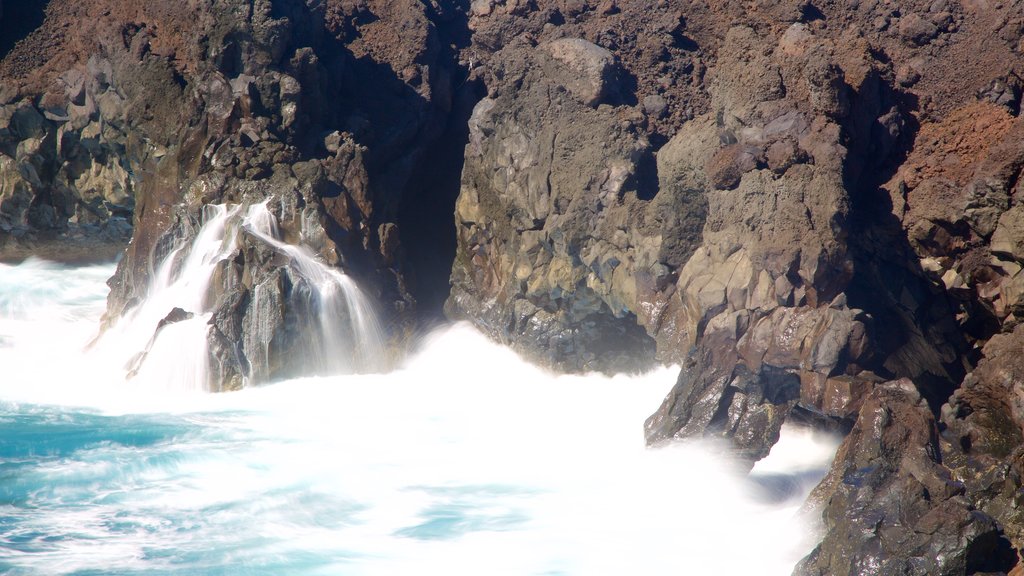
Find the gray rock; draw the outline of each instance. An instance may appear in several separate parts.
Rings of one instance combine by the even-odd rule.
[[[645,96],[643,100],[643,108],[647,115],[655,118],[659,118],[665,115],[667,111],[667,102],[662,96],[654,94],[652,95]]]
[[[1024,262],[1024,205],[1019,205],[1011,208],[1000,216],[991,240],[990,248],[992,252],[1020,262]]]
[[[637,322],[638,299],[648,297],[656,299],[657,284],[651,274],[664,247],[661,213],[676,219],[688,213],[686,195],[649,198],[658,186],[655,175],[642,172],[641,162],[655,167],[648,143],[624,128],[616,113],[605,107],[594,109],[571,94],[563,96],[551,88],[562,85],[564,76],[548,74],[549,59],[535,50],[525,49],[509,54],[512,61],[525,57],[529,64],[521,87],[481,101],[470,118],[462,190],[456,208],[459,249],[452,275],[452,294],[445,308],[451,317],[468,319],[538,362],[568,370],[637,370],[651,363],[655,343]],[[637,272],[651,283],[638,284]],[[649,213],[638,221],[630,214]]]
[[[983,348],[984,357],[941,409],[941,421],[945,428],[942,436],[943,462],[964,485],[965,492],[975,507],[996,519],[1009,542],[1020,542],[1024,534],[1024,513],[1016,502],[1017,495],[1024,486],[1018,464],[1024,450],[1021,424],[1024,416],[1020,399],[1024,393],[1024,359],[1020,353],[1024,338],[1024,326],[1019,325],[1008,333],[993,336]],[[1008,541],[1000,540],[1000,547],[991,555],[993,560],[1007,562],[1005,556],[1010,553]],[[985,568],[991,571],[1002,568],[994,562]]]
[[[816,413],[839,420],[848,418],[861,402],[864,390],[862,381],[850,382],[845,392],[841,382],[828,380],[842,358],[858,358],[864,353],[859,347],[862,328],[855,319],[857,312],[843,308],[780,308],[752,323],[750,311],[725,313],[708,321],[704,335],[686,361],[676,385],[660,408],[644,425],[648,444],[659,445],[692,436],[721,437],[731,442],[737,454],[751,462],[764,457],[778,438],[779,431],[789,412],[798,404]]]
[[[11,113],[8,127],[13,137],[19,140],[40,139],[46,134],[46,125],[44,117],[35,107],[28,103],[23,103],[15,105]]]
[[[473,0],[470,7],[471,14],[475,16],[486,16],[491,14],[495,6],[495,0]]]
[[[581,38],[564,38],[541,45],[539,48],[560,64],[562,70],[555,72],[554,78],[586,106],[594,107],[605,101],[617,91],[615,57],[611,52]]]
[[[978,92],[978,98],[1006,108],[1015,115],[1019,112],[1022,87],[1021,80],[1015,76],[1011,76],[1003,78],[998,78],[994,80],[984,89]]]
[[[59,77],[59,81],[64,85],[64,93],[71,104],[80,106],[85,104],[87,78],[81,70],[73,69],[66,72]]]

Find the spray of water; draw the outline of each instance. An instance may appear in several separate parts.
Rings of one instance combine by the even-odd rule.
[[[237,249],[237,236],[230,221],[239,213],[239,207],[211,205],[204,207],[203,217],[204,223],[191,245],[182,244],[174,248],[158,267],[149,285],[146,298],[137,306],[129,310],[94,345],[93,356],[109,371],[122,370],[122,378],[132,379],[152,389],[173,390],[205,390],[209,381],[207,339],[209,312],[206,301],[210,282],[217,265]],[[182,312],[175,323],[166,320],[176,309]]]
[[[275,217],[268,209],[268,201],[250,206],[242,226],[247,232],[285,256],[291,264],[312,288],[316,312],[314,336],[309,343],[311,364],[308,373],[333,374],[372,371],[378,367],[383,354],[381,329],[369,300],[350,277],[339,270],[326,265],[306,248],[282,242]]]
[[[377,369],[382,355],[381,332],[369,300],[346,274],[324,264],[307,249],[282,242],[275,219],[264,202],[244,208],[240,206],[211,205],[204,207],[203,222],[194,240],[174,247],[154,271],[145,300],[133,308],[97,341],[93,353],[105,365],[122,369],[124,377],[150,389],[203,391],[209,387],[210,376],[207,344],[212,307],[209,296],[211,281],[220,263],[237,253],[241,240],[238,234],[246,233],[284,255],[301,280],[313,289],[311,306],[316,310],[315,320],[303,335],[310,374],[336,374]],[[254,306],[258,306],[261,286],[255,286]],[[252,314],[259,318],[262,311],[255,307]]]
[[[430,338],[393,373],[296,379],[225,395],[123,385],[91,354],[75,356],[102,311],[101,296],[101,272],[36,267],[0,267],[0,366],[0,471],[0,571],[13,574],[152,574],[541,575],[590,576],[633,574],[785,575],[809,548],[810,525],[796,513],[804,496],[823,473],[836,441],[789,428],[770,456],[746,476],[716,445],[692,443],[661,450],[644,449],[641,424],[674,382],[676,369],[664,368],[642,376],[555,376],[528,364],[463,324],[447,328]],[[33,301],[24,295],[58,277],[67,283]]]

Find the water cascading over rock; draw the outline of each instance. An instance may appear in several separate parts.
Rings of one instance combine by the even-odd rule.
[[[1013,404],[1022,371],[1004,371],[1019,354],[1024,303],[1022,59],[1020,3],[907,0],[897,12],[883,2],[679,2],[284,0],[196,2],[190,12],[140,0],[49,0],[45,23],[0,60],[0,259],[53,253],[67,259],[111,253],[133,237],[111,286],[109,319],[134,310],[149,297],[159,263],[178,250],[166,282],[180,274],[205,204],[266,204],[281,226],[275,234],[259,214],[235,213],[229,253],[212,259],[202,307],[163,306],[133,344],[131,369],[155,372],[164,340],[205,340],[208,378],[219,389],[303,372],[306,357],[325,357],[321,343],[302,335],[323,329],[324,308],[312,297],[323,280],[277,243],[307,246],[330,266],[344,266],[392,319],[423,313],[416,275],[444,276],[442,250],[412,229],[453,225],[458,244],[447,310],[538,361],[564,370],[637,370],[657,360],[685,365],[676,386],[645,429],[652,445],[695,436],[725,437],[749,460],[765,455],[790,414],[840,424],[872,442],[865,406],[904,416],[883,429],[919,433],[936,421],[942,433],[922,459],[916,444],[903,461],[850,442],[851,462],[875,460],[894,468],[863,495],[830,492],[829,537],[808,568],[838,575],[855,554],[873,559],[878,539],[844,539],[861,524],[843,516],[852,501],[869,527],[890,494],[917,505],[933,497],[908,480],[915,474],[932,484],[943,466],[963,482],[968,504],[995,519],[1015,550],[1024,547],[1024,522],[1017,516],[1024,418]],[[955,557],[909,546],[923,533],[949,551],[998,531],[940,533],[899,520],[884,525],[886,556],[944,561],[919,573],[956,572]],[[461,196],[450,210],[432,182],[457,182],[461,171]],[[451,163],[437,161],[433,149],[456,150]],[[907,377],[921,398],[890,384]],[[12,2],[5,2],[4,27],[16,18]],[[1009,571],[1009,563],[967,569]]]
[[[121,355],[128,379],[160,388],[215,391],[257,384],[288,376],[321,375],[372,371],[381,367],[382,350],[380,329],[371,303],[349,276],[317,259],[308,249],[283,242],[275,218],[266,201],[248,206],[207,205],[202,212],[202,220],[193,241],[178,241],[153,272],[146,297],[122,316],[94,346],[103,355]],[[235,327],[242,336],[236,340],[228,340]],[[259,260],[260,266],[244,265]]]
[[[297,272],[299,289],[309,300],[301,307],[312,313],[297,320],[306,326],[298,335],[301,345],[310,357],[313,373],[365,372],[377,368],[383,352],[381,331],[371,304],[352,279],[337,269],[328,266],[318,259],[305,247],[291,245],[281,241],[277,221],[264,202],[250,207],[243,222],[244,231],[265,244],[287,261],[286,268],[293,279]],[[254,312],[258,323],[261,316],[261,299],[265,297],[265,284],[255,286],[253,301],[255,305]],[[259,348],[268,354],[273,339],[259,343]],[[269,357],[265,357],[267,365],[269,369]]]

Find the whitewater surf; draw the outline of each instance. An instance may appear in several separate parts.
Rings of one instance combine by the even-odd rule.
[[[787,574],[814,543],[814,526],[797,512],[805,496],[822,475],[836,447],[835,439],[786,428],[782,440],[749,476],[713,445],[693,443],[655,450],[645,449],[641,424],[672,385],[676,370],[665,368],[640,376],[552,376],[462,324],[433,333],[399,368],[390,372],[301,378],[216,395],[169,385],[142,372],[127,380],[107,353],[86,349],[99,324],[112,266],[69,268],[31,260],[19,266],[0,266],[0,561],[0,571],[11,574],[235,574],[456,575]]]

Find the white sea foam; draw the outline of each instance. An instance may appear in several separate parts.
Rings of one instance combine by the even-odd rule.
[[[749,477],[714,446],[694,443],[658,450],[645,450],[641,425],[674,383],[676,370],[665,367],[641,376],[554,376],[526,363],[465,325],[450,326],[424,341],[420,350],[392,373],[306,378],[225,394],[203,394],[159,387],[145,391],[119,380],[81,351],[102,309],[98,270],[1,267],[0,288],[0,331],[9,343],[0,349],[0,469],[0,567],[16,574],[66,574],[78,571],[141,574],[230,574],[461,575],[786,574],[811,545],[805,537],[811,530],[796,510],[835,450],[835,440],[792,429]],[[53,281],[67,287],[27,305],[20,298]]]

